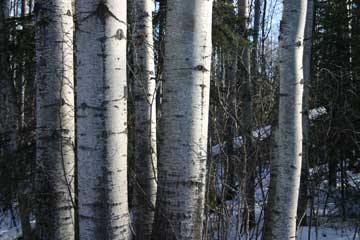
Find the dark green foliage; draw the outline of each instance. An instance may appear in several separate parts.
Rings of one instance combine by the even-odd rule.
[[[35,142],[33,141],[31,142],[27,142],[20,146],[18,148],[15,152],[5,152],[0,155],[0,206],[6,207],[12,207],[12,203],[16,202],[17,197],[21,194],[25,194],[25,192],[19,192],[20,189],[26,189],[30,195],[30,191],[34,167],[35,151]]]
[[[235,6],[229,3],[221,1],[217,1],[214,5],[213,11],[213,44],[215,48],[220,46],[225,50],[233,50],[235,55],[235,49],[239,46],[247,44],[247,42],[239,32],[239,22],[238,17],[235,13]]]
[[[360,86],[360,61],[359,57],[360,49],[359,41],[360,37],[359,21],[360,13],[358,0],[353,1],[352,12],[348,10],[347,1],[341,0],[329,0],[327,1],[317,1],[315,29],[313,43],[313,70],[310,95],[310,109],[322,106],[326,107],[327,114],[313,123],[311,138],[312,146],[310,154],[310,159],[312,166],[323,164],[328,165],[329,194],[336,198],[340,198],[338,202],[343,205],[342,212],[344,220],[347,214],[345,206],[347,199],[350,199],[350,188],[346,179],[347,171],[353,171],[360,160],[360,118],[360,98],[359,94]],[[337,189],[337,182],[342,186]]]
[[[1,129],[0,136],[0,207],[12,208],[14,202],[18,202],[19,198],[24,199],[25,195],[28,200],[32,199],[31,191],[33,180],[33,172],[35,169],[35,57],[34,34],[34,29],[31,16],[25,17],[14,17],[7,19],[6,24],[8,37],[6,50],[9,57],[8,63],[8,67],[10,74],[2,75],[1,81],[3,81],[1,86],[8,86],[9,90],[8,95],[11,96],[12,101],[2,101],[2,108],[14,115],[16,119],[12,119],[11,129]],[[25,98],[22,100],[22,94]]]

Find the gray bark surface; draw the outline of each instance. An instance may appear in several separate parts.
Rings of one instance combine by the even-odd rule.
[[[296,220],[302,157],[302,134],[303,86],[304,82],[303,75],[303,45],[306,15],[307,1],[288,0],[284,2],[283,17],[280,27],[280,84],[279,117],[279,125],[277,139],[277,153],[271,167],[271,177],[275,178],[270,182],[269,199],[271,202],[270,211],[271,217],[265,220],[264,225],[271,225],[270,231],[263,239],[276,239],[283,240],[296,238]]]
[[[162,116],[160,132],[158,168],[158,188],[153,239],[202,239],[202,233],[204,214],[205,186],[208,132],[209,91],[210,83],[212,1],[204,0],[167,0],[167,7],[164,72]]]
[[[79,238],[83,240],[96,239],[129,239],[129,222],[127,180],[127,82],[126,69],[127,0],[78,0],[76,5],[77,17],[76,42],[77,50],[76,74],[77,80],[77,142],[78,204]]]
[[[306,224],[307,220],[305,214],[307,206],[307,201],[309,166],[309,151],[310,147],[309,136],[310,127],[309,112],[309,94],[311,82],[311,75],[312,69],[311,65],[312,55],[312,43],[314,20],[314,4],[313,0],[308,0],[306,18],[306,23],[304,37],[304,50],[303,63],[304,81],[303,104],[303,114],[302,118],[303,128],[303,145],[301,178],[299,199],[298,206],[298,214],[297,219],[299,224],[301,220],[302,225]]]
[[[35,9],[36,19],[36,60],[37,98],[36,108],[37,120],[36,133],[37,143],[36,154],[39,190],[38,194],[39,203],[37,215],[37,235],[38,239],[70,240],[74,238],[74,166],[75,162],[74,145],[74,129],[75,125],[74,114],[73,35],[73,16],[71,0],[37,0]]]

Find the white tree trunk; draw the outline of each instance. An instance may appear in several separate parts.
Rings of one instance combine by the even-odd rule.
[[[312,48],[312,40],[314,21],[314,0],[308,0],[307,7],[306,19],[306,23],[304,35],[304,46],[303,65],[304,81],[303,104],[303,114],[302,118],[303,130],[303,142],[302,163],[302,167],[300,188],[300,192],[298,206],[298,223],[301,219],[301,223],[306,223],[306,216],[302,216],[305,214],[307,206],[308,173],[309,171],[309,149],[310,145],[309,138],[310,123],[309,114],[309,95],[311,80],[311,76]]]
[[[37,233],[39,239],[55,239],[63,240],[74,239],[74,167],[75,162],[74,151],[74,99],[73,34],[74,28],[73,23],[72,0],[36,0],[36,49],[37,107],[37,150],[36,155],[38,167],[40,191],[39,195],[40,203],[37,221]]]
[[[153,239],[201,239],[204,214],[205,186],[207,147],[209,98],[211,51],[212,1],[206,0],[168,0],[166,27],[165,46],[164,84],[163,113],[160,126],[161,136],[159,146],[158,183],[158,190]]]
[[[138,0],[134,2],[135,7],[133,43],[134,49],[134,62],[135,66],[134,71],[135,84],[134,82],[135,114],[135,175],[136,177],[134,203],[134,222],[136,239],[150,240],[152,229],[157,186],[156,178],[157,166],[156,135],[156,86],[154,56],[153,31],[152,17],[155,6],[154,0]]]
[[[303,87],[303,45],[305,25],[307,1],[288,0],[284,2],[283,17],[280,28],[280,79],[279,128],[277,138],[277,155],[272,163],[272,169],[271,176],[276,176],[276,181],[273,188],[270,189],[269,198],[274,200],[271,210],[271,222],[266,222],[263,224],[272,226],[270,235],[266,239],[279,239],[283,240],[296,238],[296,218],[302,158],[302,109]]]
[[[129,233],[129,222],[127,184],[127,87],[126,64],[127,0],[78,0],[76,8],[78,25],[76,30],[77,62],[77,121],[78,197],[79,231],[80,239],[84,240],[93,239],[128,239]]]

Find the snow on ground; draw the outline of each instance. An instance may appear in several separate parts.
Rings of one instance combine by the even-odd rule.
[[[335,227],[326,227],[322,226],[317,228],[313,227],[310,230],[310,239],[317,240],[359,240],[360,238],[359,232],[356,232],[356,227],[347,226]],[[309,227],[305,226],[306,227],[301,227],[298,232],[298,240],[308,240],[309,238]]]
[[[310,120],[314,120],[323,115],[327,113],[327,111],[325,107],[320,107],[316,108],[309,110],[309,118]]]
[[[0,210],[0,240],[15,240],[22,236],[22,233],[20,220],[18,216],[18,212],[16,211],[15,210],[12,214],[10,211],[4,211]],[[35,219],[30,222],[33,229],[35,226]]]
[[[221,213],[214,211],[208,216],[208,221],[211,239],[218,240],[237,240],[254,239],[261,240],[261,235],[264,213],[263,211],[264,199],[267,193],[270,179],[269,169],[265,167],[257,179],[255,196],[256,200],[255,212],[256,220],[260,225],[249,234],[249,238],[243,235],[239,238],[240,226],[242,222],[239,209],[243,208],[241,192],[237,191],[234,199],[225,201],[225,209],[220,209]],[[335,203],[336,200],[332,198],[327,198],[327,182],[325,173],[324,177],[318,187],[319,195],[315,199],[314,214],[318,215],[318,226],[311,227],[305,226],[298,228],[298,240],[360,240],[360,229],[359,220],[354,219],[350,219],[346,222],[341,222],[340,210]],[[360,174],[349,171],[347,171],[348,180],[348,184],[359,191],[360,181]],[[216,172],[216,192],[217,196],[221,195],[222,183],[222,178],[224,171],[218,162]],[[327,171],[327,165],[319,166],[315,169],[310,169],[310,175],[316,174],[323,171]],[[360,203],[356,203],[349,207],[354,210]],[[223,224],[218,223],[222,220]]]
[[[4,212],[0,210],[0,240],[8,240],[17,239],[20,235],[21,237],[21,228],[19,219],[14,216],[8,211]]]
[[[320,190],[319,198],[315,200],[315,207],[314,214],[318,215],[319,222],[318,227],[312,226],[310,229],[308,226],[300,227],[298,233],[298,240],[360,240],[360,226],[356,227],[356,221],[359,225],[359,220],[353,219],[342,224],[337,212],[338,210],[333,199],[326,199],[327,182],[325,177],[319,185]],[[243,208],[242,193],[237,190],[235,198],[225,202],[225,208],[221,214],[213,212],[208,216],[209,230],[213,240],[244,240],[247,238],[243,235],[239,238],[240,225],[236,223],[242,222],[240,218],[239,209]],[[261,231],[264,214],[263,209],[263,200],[267,194],[270,177],[269,168],[264,168],[261,173],[261,176],[257,176],[255,197],[256,199],[256,206],[255,210],[256,218],[260,226],[250,233],[248,240],[261,240]],[[14,213],[15,217],[8,211],[3,213],[0,209],[0,240],[15,240],[21,236],[21,227],[19,219],[16,212]],[[216,175],[216,191],[218,196],[221,195],[223,170],[220,164],[217,164]],[[360,174],[349,171],[347,171],[348,183],[357,190],[360,183]],[[218,223],[221,218],[227,220],[226,233],[226,238],[218,236],[220,227]],[[310,170],[311,175],[315,174],[318,172],[326,171],[326,164]],[[33,220],[32,224],[33,228],[35,224]],[[353,207],[360,204],[355,203]]]
[[[22,236],[20,235],[22,234],[20,229],[15,228],[12,228],[8,229],[4,229],[0,230],[0,239],[3,240],[13,240],[17,239]]]

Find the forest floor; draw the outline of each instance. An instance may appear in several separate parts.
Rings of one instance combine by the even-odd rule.
[[[310,177],[314,186],[310,187],[316,195],[313,200],[309,205],[305,217],[309,220],[311,215],[312,221],[312,226],[299,226],[297,235],[299,240],[360,240],[360,219],[356,218],[360,215],[360,173],[355,173],[351,171],[346,171],[347,180],[345,181],[348,186],[346,192],[346,221],[343,217],[341,207],[341,195],[340,172],[338,177],[339,181],[336,192],[339,193],[334,197],[329,197],[328,190],[328,184],[326,175],[327,167],[323,165],[314,169],[310,169]],[[208,216],[208,225],[209,239],[220,240],[260,240],[264,215],[264,199],[266,199],[270,177],[269,170],[265,168],[257,178],[255,197],[256,205],[255,203],[256,226],[246,234],[241,223],[243,222],[241,213],[244,206],[242,205],[241,192],[237,192],[232,200],[226,200],[223,208],[216,211],[212,211]],[[223,187],[221,176],[223,171],[218,164],[216,176],[216,195],[221,195],[222,185]]]
[[[311,187],[317,196],[313,198],[313,202],[312,207],[309,206],[306,214],[308,219],[310,218],[310,212],[312,212],[313,226],[301,226],[298,230],[298,240],[360,240],[360,228],[359,221],[356,217],[360,215],[360,173],[355,173],[350,171],[346,171],[347,194],[346,205],[347,217],[345,222],[339,208],[341,196],[337,196],[333,198],[328,197],[326,174],[322,173],[327,171],[326,166],[321,166],[314,169],[310,169],[310,176],[316,180],[317,184]],[[253,230],[249,232],[248,239],[245,235],[240,223],[242,222],[241,215],[242,207],[241,193],[237,192],[232,200],[225,201],[221,211],[208,213],[208,238],[216,240],[236,240],[240,239],[257,240],[261,240],[261,231],[264,213],[263,208],[268,189],[269,181],[269,170],[265,169],[258,175],[255,195],[256,201],[255,213],[256,217],[257,225]],[[9,211],[4,211],[0,209],[0,240],[15,240],[21,238],[21,224],[16,209],[12,213]],[[218,195],[221,191],[222,187],[221,170],[217,170],[216,189]],[[339,180],[338,188],[336,192],[340,192],[341,185]],[[30,224],[35,225],[35,220],[32,220]],[[217,169],[220,169],[219,164]]]
[[[19,239],[22,235],[21,226],[20,220],[18,216],[19,216],[17,211],[11,213],[10,211],[6,211],[6,212],[0,210],[0,240],[15,240]],[[31,223],[32,227],[35,227],[35,220],[32,220]]]

